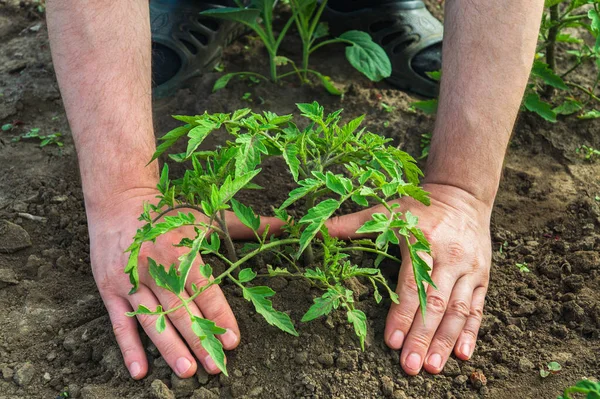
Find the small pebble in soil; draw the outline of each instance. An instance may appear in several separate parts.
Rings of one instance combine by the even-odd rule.
[[[509,370],[505,367],[501,365],[497,365],[492,368],[492,375],[497,379],[504,379],[509,378],[510,374]]]
[[[19,283],[19,282],[15,273],[12,269],[6,268],[0,268],[0,289],[7,287],[9,285],[15,285]]]
[[[202,387],[194,391],[193,396],[192,394],[191,399],[218,399],[219,397],[217,394],[211,391],[204,387]]]
[[[1,371],[3,376],[3,379],[6,381],[11,381],[14,375],[14,372],[12,368],[6,366],[4,367],[3,367]]]
[[[336,361],[336,365],[338,368],[343,370],[348,369],[353,369],[353,360],[349,355],[345,353],[341,353],[338,357]]]
[[[482,387],[483,386],[487,385],[487,379],[483,372],[480,370],[476,370],[471,373],[470,378],[471,384],[477,389]]]
[[[30,384],[35,374],[35,369],[32,364],[28,362],[17,368],[14,374],[13,379],[16,384],[22,387],[24,387]]]
[[[178,377],[173,373],[171,376],[171,389],[177,397],[186,396],[190,396],[199,386],[199,382],[194,378],[188,378],[182,379]]]
[[[443,374],[447,376],[454,377],[460,374],[461,372],[460,367],[457,361],[453,358],[449,358],[445,365],[443,370]]]
[[[392,396],[394,392],[394,384],[393,380],[389,377],[388,376],[385,376],[381,377],[381,387],[383,394],[387,397],[392,397]]]
[[[0,253],[13,253],[25,248],[30,247],[32,244],[29,234],[20,226],[6,220],[0,220],[0,236],[3,238],[0,242]]]
[[[461,386],[465,384],[467,382],[468,378],[466,375],[460,375],[456,377],[455,376],[454,382],[456,385]]]
[[[535,368],[535,366],[530,360],[525,357],[521,357],[518,362],[518,369],[522,372],[527,372]]]
[[[175,399],[175,396],[171,390],[160,380],[156,379],[151,383],[150,394],[153,399]]]
[[[332,367],[334,364],[334,358],[332,354],[325,353],[320,355],[319,355],[317,359],[320,364],[327,367]]]
[[[308,353],[304,351],[300,352],[295,355],[295,363],[299,365],[302,365],[306,363],[308,359]]]

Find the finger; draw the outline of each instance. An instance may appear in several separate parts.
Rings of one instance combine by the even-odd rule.
[[[366,222],[371,219],[371,214],[378,212],[385,212],[384,208],[381,205],[350,214],[332,217],[325,224],[331,237],[336,237],[342,239],[351,239],[370,236],[367,234],[359,234],[355,232]]]
[[[396,291],[399,297],[399,304],[392,303],[386,319],[386,327],[384,333],[384,339],[387,345],[391,348],[397,350],[401,348],[413,322],[416,313],[419,307],[418,293],[411,262],[409,257],[405,256],[401,266],[398,278],[398,283]],[[401,248],[402,254],[407,254],[408,250],[406,244],[402,244]],[[423,257],[431,265],[431,257]]]
[[[185,344],[181,339],[171,322],[167,320],[165,329],[162,333],[158,333],[155,326],[157,316],[145,315],[138,315],[137,317],[144,330],[169,365],[180,378],[186,378],[192,376],[196,372],[197,366],[194,358]],[[141,284],[137,291],[129,296],[128,298],[133,308],[137,309],[140,303],[150,309],[155,309],[159,304],[158,300],[149,288]]]
[[[473,293],[469,316],[459,337],[455,347],[455,355],[462,360],[467,360],[471,358],[475,347],[478,333],[482,320],[483,314],[483,310],[487,288],[483,286],[479,286]]]
[[[115,336],[123,357],[124,362],[130,373],[131,377],[137,380],[141,379],[147,374],[148,368],[148,364],[144,349],[138,332],[136,320],[125,315],[132,310],[131,306],[126,299],[119,297],[113,298],[109,298],[104,301],[107,308]]]
[[[181,306],[176,310],[168,314],[168,318],[185,341],[196,357],[199,360],[206,371],[211,374],[217,374],[221,372],[214,361],[203,347],[199,338],[194,332],[192,328],[192,321],[185,307]],[[183,303],[177,296],[163,288],[153,285],[152,290],[154,294],[165,310],[169,310],[179,306]],[[193,315],[199,317],[204,318],[203,314],[193,301],[188,303],[188,308]],[[190,298],[186,292],[179,294],[184,299]]]
[[[213,285],[200,294],[194,301],[204,316],[208,319],[212,320],[218,326],[227,329],[227,333],[216,336],[222,342],[224,349],[231,350],[237,347],[240,341],[241,336],[237,322],[233,312],[226,298],[221,289],[218,285]],[[192,292],[192,284],[194,284],[199,288],[204,286],[208,283],[207,279],[202,276],[199,269],[199,261],[191,270],[186,283],[186,288],[188,292]]]
[[[248,240],[255,238],[254,232],[242,223],[236,215],[232,212],[226,212],[225,220],[227,227],[232,239]],[[277,235],[281,233],[281,229],[286,223],[275,217],[260,216],[260,226],[257,233],[262,235],[267,225],[269,226],[269,234],[273,234]]]
[[[404,343],[401,356],[401,363],[405,372],[410,375],[415,375],[421,370],[427,351],[435,333],[446,311],[447,305],[457,278],[451,275],[448,267],[445,268],[437,262],[435,263],[432,275],[432,280],[437,284],[437,290],[430,286],[427,291],[426,310],[424,320],[421,311],[417,312],[416,316]]]
[[[434,336],[428,351],[424,365],[425,370],[432,374],[438,374],[443,368],[447,360],[456,344],[459,337],[469,315],[474,290],[473,285],[466,277],[462,277],[457,282],[453,289],[446,311],[440,324]]]

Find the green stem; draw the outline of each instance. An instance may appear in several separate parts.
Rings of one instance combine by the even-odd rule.
[[[556,39],[559,31],[559,27],[557,23],[559,16],[558,9],[558,5],[553,5],[555,6],[550,7],[550,20],[552,25],[549,29],[547,42],[548,44],[546,51],[546,61],[550,69],[555,73],[556,67],[556,58],[555,54],[556,46]],[[547,85],[545,90],[545,94],[547,97],[551,97],[554,91],[553,86]]]
[[[305,266],[311,266],[314,262],[314,254],[311,243],[310,245],[309,243],[303,254],[303,258],[304,260]],[[315,199],[314,195],[310,195],[307,197],[306,204],[306,209],[310,209],[313,208],[314,204],[314,199]]]
[[[319,48],[329,44],[340,43],[353,44],[355,44],[350,41],[338,38],[334,38],[336,39],[332,39],[321,42],[315,46],[310,49],[309,54],[311,54]]]
[[[358,250],[360,251],[373,253],[384,256],[392,260],[402,263],[401,259],[400,259],[385,252],[372,248],[356,246],[354,247],[346,247],[339,250],[341,252],[348,252],[354,250]]]
[[[203,213],[202,209],[196,206],[188,204],[182,204],[172,207],[170,207],[164,211],[163,211],[156,216],[152,221],[152,223],[155,223],[168,213],[178,209],[190,209]]]
[[[225,212],[226,211],[222,210],[219,212],[220,216],[219,218],[215,218],[221,229],[224,233],[224,237],[223,237],[226,247],[227,252],[229,256],[229,259],[233,262],[237,262],[238,260],[237,254],[232,240],[228,230],[227,224],[225,220]]]
[[[567,82],[566,84],[569,86],[576,88],[580,90],[586,94],[591,98],[595,100],[600,102],[600,98],[596,96],[593,92],[578,84]]]

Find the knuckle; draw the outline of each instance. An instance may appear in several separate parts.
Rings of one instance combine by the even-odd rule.
[[[432,293],[427,296],[427,310],[437,314],[441,314],[445,312],[447,306],[446,301],[443,297],[436,293]]]
[[[129,330],[128,326],[126,323],[120,322],[114,322],[112,328],[113,326],[113,332],[115,336],[115,337],[120,338],[126,336]]]
[[[451,316],[457,317],[461,319],[466,319],[470,315],[471,311],[470,306],[463,300],[456,300],[451,302],[448,306],[447,314]]]
[[[183,309],[185,308],[181,308],[168,314],[169,319],[175,324],[177,325],[189,318],[189,317],[188,313]]]
[[[472,329],[466,328],[463,331],[463,335],[464,335],[469,337],[471,342],[476,342],[477,338],[477,331],[473,331]]]
[[[472,307],[469,312],[469,317],[471,317],[475,319],[478,323],[481,322],[481,321],[483,317],[483,308],[479,306],[474,306],[476,307]]]
[[[435,346],[443,349],[444,352],[450,352],[454,346],[456,342],[456,337],[454,337],[454,338],[447,334],[442,332],[435,335],[434,342],[432,346]]]
[[[400,290],[410,296],[414,296],[418,295],[418,287],[414,277],[411,273],[409,275],[403,278],[401,282]]]
[[[417,351],[425,352],[428,348],[430,344],[430,340],[427,335],[420,333],[416,334],[413,334],[409,337],[408,342],[409,342],[411,347],[413,347],[417,349]]]
[[[414,319],[414,314],[407,313],[406,311],[397,308],[390,311],[389,314],[389,318],[388,322],[391,322],[397,325],[402,327],[403,329],[407,329],[412,323]]]
[[[465,257],[466,253],[466,251],[462,243],[456,242],[450,242],[447,246],[446,250],[446,254],[451,262],[458,262],[462,261]]]
[[[138,319],[140,324],[146,332],[152,331],[155,327],[155,319],[156,318],[145,315],[138,315]]]

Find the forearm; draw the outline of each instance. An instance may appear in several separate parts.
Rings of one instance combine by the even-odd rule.
[[[502,2],[482,0],[449,0],[446,5],[442,80],[436,125],[432,140],[425,182],[456,186],[468,192],[491,206],[497,191],[505,152],[511,134],[531,68],[543,6],[543,0],[507,0]]]
[[[157,164],[146,167],[155,149],[152,121],[150,71],[151,47],[148,8],[147,0],[87,2],[84,7],[69,0],[48,0],[47,5],[48,26],[55,69],[77,150],[84,194],[88,211],[101,208],[107,200],[126,192],[147,192],[155,185],[157,178]]]

